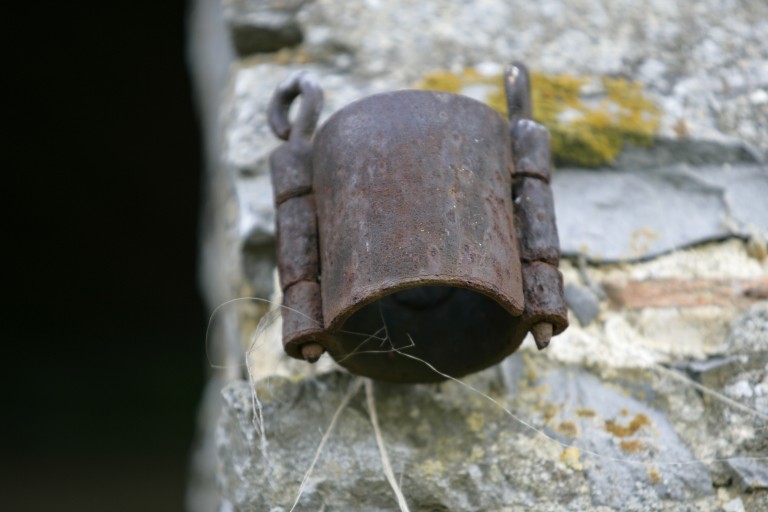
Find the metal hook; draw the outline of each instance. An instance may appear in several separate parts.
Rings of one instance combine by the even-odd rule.
[[[527,69],[523,64],[515,62],[506,68],[505,73],[505,85],[508,109],[508,115],[510,124],[514,126],[515,122],[520,119],[532,119],[532,105],[529,74]]]
[[[311,139],[317,124],[323,104],[323,92],[314,76],[305,71],[300,71],[290,76],[279,85],[271,99],[268,108],[268,122],[274,134],[282,140],[293,140],[299,138],[307,141]],[[291,124],[289,117],[290,106],[299,95],[303,97],[295,123]]]

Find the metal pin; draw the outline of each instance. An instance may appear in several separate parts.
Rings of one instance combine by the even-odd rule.
[[[314,363],[317,362],[324,352],[325,350],[321,344],[314,342],[310,342],[305,344],[301,348],[301,353],[304,360],[310,363]]]
[[[552,337],[553,333],[553,328],[552,324],[545,322],[541,322],[534,325],[531,330],[535,340],[537,346],[539,350],[542,350],[548,346]]]

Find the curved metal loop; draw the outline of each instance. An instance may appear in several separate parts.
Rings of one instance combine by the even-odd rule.
[[[529,74],[527,68],[521,63],[515,62],[506,68],[505,73],[505,85],[509,119],[511,126],[519,119],[532,119],[532,105]]]
[[[317,124],[323,104],[323,92],[314,76],[305,71],[300,71],[291,75],[278,86],[270,101],[268,108],[268,121],[273,133],[282,140],[311,139]],[[303,96],[299,111],[294,123],[292,125],[289,116],[290,106],[299,95]]]

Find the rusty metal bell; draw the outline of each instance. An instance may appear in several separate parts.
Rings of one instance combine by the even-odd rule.
[[[558,270],[559,249],[549,177],[550,160],[549,135],[545,128],[530,120],[530,97],[527,72],[521,64],[510,65],[505,76],[510,115],[509,121],[482,103],[460,95],[432,91],[405,90],[375,95],[350,104],[336,113],[314,134],[322,103],[322,91],[307,74],[298,73],[279,86],[269,107],[269,123],[276,135],[287,141],[273,152],[270,160],[277,212],[278,267],[284,296],[283,344],[288,355],[314,362],[325,351],[352,373],[395,382],[426,382],[443,380],[443,374],[457,377],[492,366],[517,349],[527,333],[532,331],[540,349],[568,326],[561,276]],[[293,124],[288,120],[289,105],[301,94],[301,104]]]

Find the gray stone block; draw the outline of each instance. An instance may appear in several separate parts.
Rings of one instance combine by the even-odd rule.
[[[308,0],[221,0],[224,7],[224,15],[229,25],[232,41],[239,56],[244,57],[257,53],[274,52],[282,48],[295,46],[299,44],[303,39],[301,30],[296,20],[296,14],[306,4]]]

